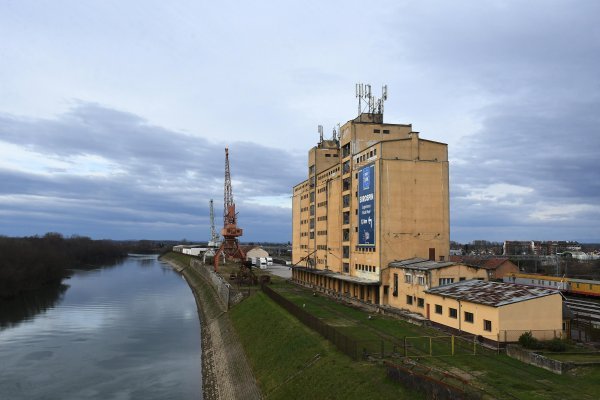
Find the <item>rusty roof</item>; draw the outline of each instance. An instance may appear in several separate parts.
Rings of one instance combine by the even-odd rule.
[[[490,270],[494,270],[506,262],[510,259],[506,257],[494,257],[490,258],[471,256],[462,256],[450,255],[450,261],[458,263],[462,263],[467,265],[474,266]]]
[[[558,290],[526,286],[509,283],[474,280],[469,280],[436,287],[425,291],[427,293],[490,306],[497,307],[556,294],[561,294]]]
[[[388,265],[393,268],[417,269],[420,270],[428,270],[446,267],[451,266],[456,264],[453,262],[439,262],[428,260],[421,258],[412,258],[410,259],[390,262]]]

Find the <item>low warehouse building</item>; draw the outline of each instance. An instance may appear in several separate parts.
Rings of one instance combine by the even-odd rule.
[[[437,287],[425,291],[427,305],[431,307],[429,318],[433,324],[455,331],[477,335],[494,342],[516,342],[521,334],[530,331],[538,340],[548,340],[558,337],[563,337],[562,324],[562,297],[559,291],[549,289],[530,287],[507,283],[470,280]]]

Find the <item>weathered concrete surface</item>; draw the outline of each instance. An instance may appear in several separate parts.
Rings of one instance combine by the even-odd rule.
[[[201,322],[202,342],[202,362],[203,396],[204,400],[237,399],[262,399],[261,394],[243,349],[227,313],[227,305],[223,303],[209,282],[202,278],[195,268],[187,267],[167,258],[163,260],[170,264],[183,275],[194,293]]]

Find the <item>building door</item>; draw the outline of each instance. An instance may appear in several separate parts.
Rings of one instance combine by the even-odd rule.
[[[429,260],[431,261],[435,261],[435,248],[429,248]]]
[[[430,319],[430,305],[428,302],[426,305],[426,315],[427,319]]]

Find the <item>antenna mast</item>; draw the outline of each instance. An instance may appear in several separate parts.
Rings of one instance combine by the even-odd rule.
[[[357,83],[355,88],[356,92],[355,95],[358,100],[358,114],[359,116],[363,113],[362,103],[363,99],[367,105],[369,114],[379,114],[383,115],[384,103],[387,98],[387,85],[382,85],[382,94],[381,98],[376,98],[372,95],[371,86],[370,84]]]

